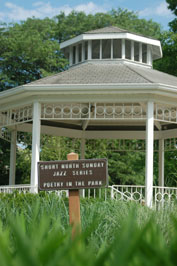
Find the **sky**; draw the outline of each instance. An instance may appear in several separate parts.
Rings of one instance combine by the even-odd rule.
[[[83,11],[87,14],[94,14],[98,12],[106,12],[111,10],[112,8],[117,9],[118,7],[132,11],[137,12],[140,18],[151,19],[156,22],[160,23],[166,31],[168,28],[168,24],[174,17],[171,11],[167,7],[166,1],[162,0],[99,0],[64,0],[52,0],[46,1],[30,0],[10,0],[8,1],[4,0],[0,0],[0,21],[5,22],[18,22],[22,20],[25,20],[29,17],[33,17],[40,18],[49,17],[51,18],[58,14],[62,11],[67,15],[73,10],[78,11]]]

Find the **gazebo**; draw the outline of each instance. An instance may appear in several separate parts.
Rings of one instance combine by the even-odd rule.
[[[38,179],[37,164],[40,159],[40,134],[49,134],[55,136],[64,136],[81,139],[82,158],[84,158],[84,144],[86,139],[97,139],[146,140],[145,199],[146,205],[151,207],[153,202],[153,168],[154,140],[158,140],[159,144],[159,189],[156,194],[160,193],[162,197],[167,191],[164,186],[164,140],[177,138],[177,77],[157,71],[152,68],[153,61],[162,57],[162,53],[160,41],[121,29],[117,27],[107,27],[87,32],[61,43],[60,47],[69,62],[69,68],[62,72],[0,93],[0,137],[11,141],[9,186],[15,186],[16,142],[17,132],[32,132],[31,184],[29,186],[32,191],[37,192],[38,188]],[[113,191],[120,192],[117,188],[113,186]]]

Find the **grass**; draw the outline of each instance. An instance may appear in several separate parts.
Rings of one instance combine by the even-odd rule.
[[[66,266],[89,266],[93,265],[104,266],[110,266],[119,265],[124,266],[149,265],[153,266],[162,265],[176,265],[177,239],[177,207],[156,212],[138,204],[132,203],[109,201],[105,202],[100,200],[81,200],[82,234],[77,236],[72,242],[71,237],[71,229],[69,225],[68,206],[68,199],[59,199],[54,193],[48,194],[42,193],[38,195],[24,194],[0,194],[0,266],[22,266],[49,265],[53,266],[57,265]]]

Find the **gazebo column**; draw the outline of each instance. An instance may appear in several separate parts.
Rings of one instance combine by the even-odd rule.
[[[146,164],[145,187],[145,200],[146,204],[148,207],[152,207],[153,195],[153,152],[154,134],[154,103],[149,101],[147,104],[147,109],[146,128]]]
[[[41,104],[37,102],[36,101],[33,105],[33,117],[32,136],[32,152],[31,171],[31,186],[36,187],[31,190],[33,193],[37,193],[38,191],[38,168],[37,170],[38,165],[37,164],[39,160],[40,152],[40,127],[41,109]]]
[[[9,180],[9,185],[15,185],[15,180],[16,164],[16,146],[17,136],[17,132],[15,128],[12,132],[11,130],[11,137],[10,154],[10,163]]]
[[[164,139],[159,139],[159,178],[158,182],[159,186],[164,187]]]

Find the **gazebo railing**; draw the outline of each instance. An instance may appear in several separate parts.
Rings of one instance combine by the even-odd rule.
[[[14,191],[18,191],[19,193],[24,192],[22,193],[30,192],[37,187],[33,186],[32,186],[28,184],[23,185],[23,184],[21,185],[14,185],[4,186],[0,186],[0,193],[13,193]]]
[[[82,192],[82,196],[86,198],[96,198],[104,200],[110,199],[114,200],[133,201],[140,203],[144,205],[145,203],[145,186],[127,185],[113,185],[107,187],[109,188],[91,189],[86,189]],[[154,186],[153,189],[153,208],[158,209],[165,206],[173,205],[176,200],[177,203],[177,187],[164,187]],[[0,193],[14,193],[12,192],[17,191],[20,193],[25,193],[30,192],[28,193],[35,191],[36,187],[26,184],[24,185],[23,185],[0,186]],[[54,192],[60,197],[68,197],[69,194],[67,190],[60,190]]]
[[[145,200],[145,186],[127,185],[112,185],[111,187],[110,185],[111,191],[111,198],[113,199],[120,200],[124,200],[128,201],[129,200],[137,202],[144,204]]]
[[[153,189],[153,194],[154,204],[156,209],[167,206],[173,206],[175,202],[176,200],[177,202],[177,188],[175,187],[166,187],[154,186]]]

